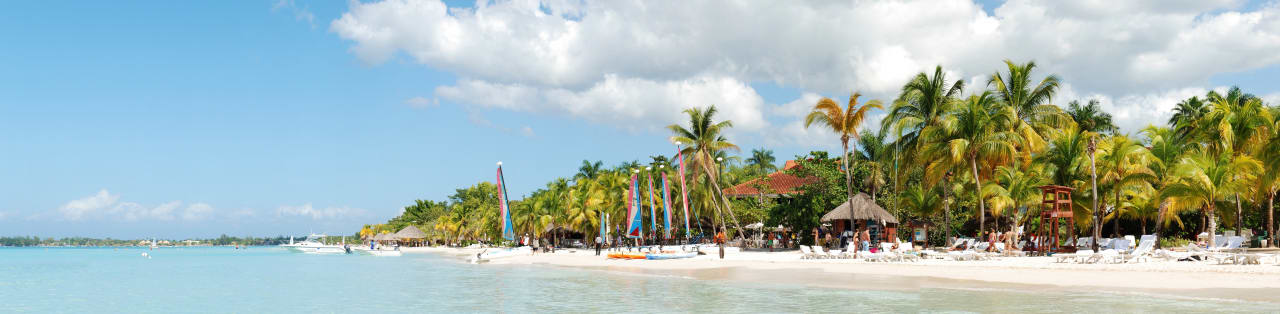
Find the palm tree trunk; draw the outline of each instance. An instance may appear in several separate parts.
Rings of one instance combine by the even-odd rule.
[[[1113,208],[1113,238],[1120,238],[1120,207],[1119,184],[1117,183],[1113,190],[1115,204]]]
[[[1097,180],[1096,175],[1096,163],[1094,155],[1095,142],[1091,139],[1089,144],[1089,155],[1091,172],[1092,190],[1093,199],[1092,204],[1094,216],[1093,239],[1091,249],[1097,252],[1098,250],[1098,241],[1101,237],[1101,213],[1098,207]]]
[[[849,202],[850,206],[848,206],[849,211],[850,223],[849,228],[853,231],[853,207],[851,203],[853,198],[852,179],[852,170],[849,161],[848,162],[849,148],[848,142],[850,137],[846,134],[841,136],[843,151],[841,159],[845,169],[847,197],[847,202]]]
[[[1237,207],[1236,224],[1236,236],[1243,236],[1242,229],[1243,231],[1243,220],[1242,205],[1240,201],[1239,193],[1235,193],[1235,199]]]
[[[979,204],[979,210],[978,214],[979,220],[979,227],[978,231],[980,235],[985,229],[985,217],[986,213],[985,208],[985,202],[981,194],[981,182],[976,164],[976,159],[971,156],[970,160],[971,160],[972,171],[975,182],[975,196],[978,200]]]
[[[1217,224],[1216,218],[1214,214],[1215,210],[1214,206],[1211,202],[1207,208],[1206,215],[1208,222],[1207,231],[1208,237],[1208,241],[1210,246],[1214,246],[1215,242],[1215,236]]]
[[[1162,227],[1164,225],[1163,220],[1164,215],[1167,210],[1169,204],[1168,201],[1162,201],[1159,208],[1157,216],[1155,220],[1154,233],[1158,239],[1161,233]],[[1158,241],[1155,246],[1156,249],[1162,249]]]
[[[1273,218],[1274,208],[1274,198],[1276,193],[1273,190],[1269,195],[1267,206],[1267,235],[1268,239],[1267,243],[1267,247],[1271,247],[1275,245],[1276,241],[1276,237],[1275,233],[1276,231]]]
[[[946,225],[947,235],[946,243],[943,244],[947,246],[951,245],[952,237],[953,236],[952,227],[950,220],[949,208],[950,204],[948,201],[949,195],[949,190],[946,183],[948,179],[944,178],[943,183],[943,197],[942,201],[944,204],[944,224]]]

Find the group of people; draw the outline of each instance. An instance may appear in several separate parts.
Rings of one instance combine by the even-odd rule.
[[[836,249],[848,247],[850,250],[859,251],[869,251],[872,249],[871,242],[871,234],[868,228],[863,227],[856,230],[847,230],[841,233],[838,239],[834,238],[830,232],[826,233],[823,237],[818,237],[819,229],[814,229],[815,243],[828,249]]]

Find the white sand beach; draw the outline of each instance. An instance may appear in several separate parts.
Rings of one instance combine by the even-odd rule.
[[[1277,297],[1255,292],[1236,293],[1243,290],[1280,288],[1280,267],[1271,262],[1260,265],[1218,265],[1207,262],[1185,262],[1154,260],[1148,262],[1121,264],[1087,264],[1057,263],[1052,257],[1006,257],[983,261],[954,261],[947,259],[927,259],[917,262],[872,262],[844,259],[802,260],[798,252],[740,252],[732,249],[722,261],[713,252],[693,258],[676,260],[618,260],[594,255],[594,251],[578,249],[507,258],[489,262],[488,265],[523,264],[586,268],[615,271],[685,276],[698,279],[715,280],[738,280],[768,283],[797,284],[824,287],[862,289],[970,288],[975,285],[992,286],[1086,289],[1096,288],[1111,291],[1149,291],[1186,295],[1222,297],[1255,300],[1273,300]],[[442,248],[406,248],[411,252],[427,252],[457,256],[460,260],[480,252],[476,249]],[[839,280],[842,278],[859,278],[859,280]],[[868,279],[876,283],[869,286]]]

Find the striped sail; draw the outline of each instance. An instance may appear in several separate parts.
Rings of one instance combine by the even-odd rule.
[[[509,240],[515,240],[514,230],[511,217],[511,213],[509,207],[509,203],[501,164],[499,163],[497,171],[497,187],[499,199],[502,233],[502,238]]]
[[[672,239],[671,230],[671,225],[670,194],[667,175],[664,171],[661,176],[662,182],[663,195],[662,196],[664,208],[664,235],[666,239]]]
[[[640,208],[638,181],[638,176],[633,175],[631,179],[631,184],[628,202],[628,219],[627,236],[631,238],[638,238],[642,237],[642,220]]]

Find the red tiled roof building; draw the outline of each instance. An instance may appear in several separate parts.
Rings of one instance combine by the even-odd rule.
[[[801,178],[785,172],[800,165],[795,160],[788,160],[781,170],[770,174],[763,178],[756,178],[729,188],[724,189],[724,194],[729,197],[737,198],[754,197],[769,197],[774,198],[798,194],[801,192],[799,188],[805,185],[818,182],[818,178],[814,177]]]

